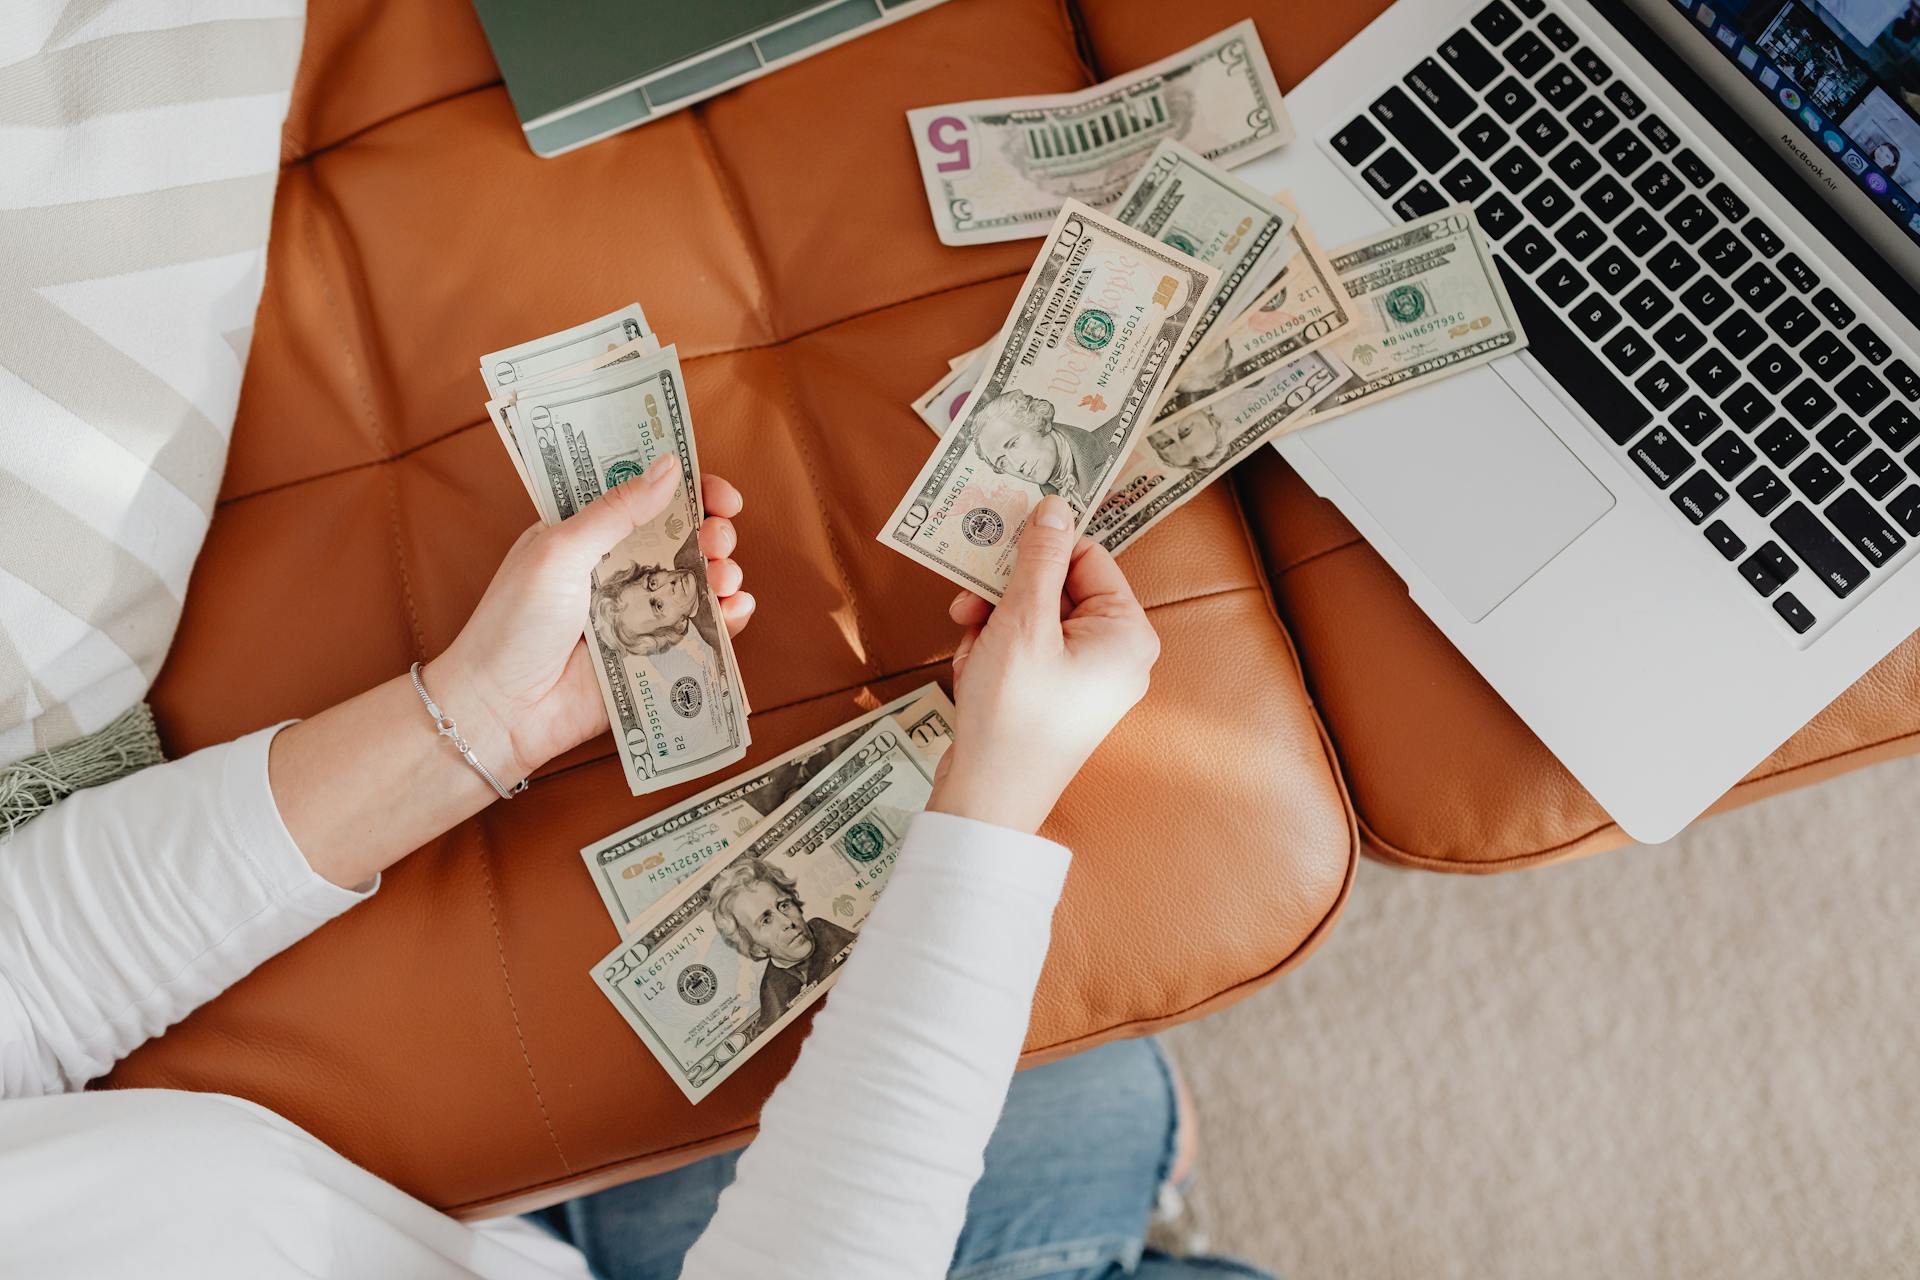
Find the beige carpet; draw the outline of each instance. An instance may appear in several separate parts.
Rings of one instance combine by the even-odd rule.
[[[1345,916],[1319,954],[1252,1000],[1166,1036],[1197,1092],[1202,1128],[1200,1199],[1215,1245],[1297,1279],[1669,1277],[1920,1277],[1920,760],[1898,761],[1700,823],[1673,843],[1487,879],[1401,871],[1364,860]]]

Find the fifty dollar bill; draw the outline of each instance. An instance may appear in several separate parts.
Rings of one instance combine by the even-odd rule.
[[[914,109],[906,113],[939,238],[946,244],[979,244],[1041,235],[1068,199],[1103,208],[1113,204],[1162,138],[1174,138],[1215,162],[1237,166],[1291,141],[1294,131],[1256,31],[1250,18],[1163,60],[1099,85],[1072,93],[983,100]]]
[[[1177,358],[1218,278],[1215,270],[1073,201],[1057,218],[1018,296],[1010,319],[984,357],[984,373],[958,422],[945,436],[878,534],[880,541],[989,599],[999,600],[1012,570],[1014,550],[1030,510],[1048,493],[1063,496],[1082,530],[1162,395]]]
[[[912,818],[928,801],[936,762],[950,739],[937,735],[920,745],[893,716],[879,721],[748,834],[732,857],[714,860],[636,923],[632,934],[593,969],[592,978],[692,1102],[700,1101],[831,988],[883,888]]]

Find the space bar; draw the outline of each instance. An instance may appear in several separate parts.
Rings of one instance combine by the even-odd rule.
[[[1616,444],[1624,446],[1650,421],[1653,415],[1592,348],[1561,319],[1505,260],[1495,259],[1528,340],[1528,349],[1560,384],[1589,413]]]

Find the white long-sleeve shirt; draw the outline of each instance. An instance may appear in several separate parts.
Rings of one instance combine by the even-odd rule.
[[[474,1228],[458,1223],[352,1164],[285,1120],[240,1099],[157,1091],[71,1092],[273,954],[364,898],[315,876],[280,820],[266,779],[271,729],[72,797],[0,846],[0,1188],[0,1275],[248,1276],[585,1276],[580,1255],[514,1220]],[[1069,854],[1049,841],[943,815],[917,817],[889,882],[791,1074],[763,1108],[761,1130],[684,1267],[687,1278],[942,1276],[1023,1038]]]

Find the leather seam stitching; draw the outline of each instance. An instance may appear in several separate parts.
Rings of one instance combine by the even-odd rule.
[[[334,288],[319,251],[319,239],[314,208],[319,199],[326,198],[316,176],[309,174],[316,201],[308,203],[303,211],[310,262],[319,279],[329,318],[333,324],[347,372],[357,385],[359,401],[366,423],[381,447],[391,452],[393,444],[373,403],[370,383],[353,351],[340,312]],[[397,479],[389,472],[386,477],[391,549],[407,615],[409,630],[417,654],[425,656],[425,642],[404,553]]]
[[[737,184],[718,152],[707,123],[704,103],[687,109],[703,152],[720,194],[735,235],[746,255],[753,272],[759,298],[758,312],[763,332],[771,341],[776,340],[779,330],[772,311],[772,287],[764,251],[750,218],[746,217],[738,198]]]
[[[575,1172],[562,1147],[539,1085],[526,1043],[511,982],[510,967],[505,955],[503,932],[499,921],[491,862],[490,842],[483,822],[476,824],[476,838],[480,846],[480,863],[486,890],[490,924],[494,937],[497,959],[516,1041],[538,1109],[557,1156],[569,1176]]]
[[[497,88],[504,89],[504,80],[495,80],[449,93],[425,102],[419,103],[363,125],[332,141],[308,148],[288,157],[286,149],[293,140],[283,133],[281,165],[283,169],[306,163],[352,144],[375,131],[414,115],[462,98]],[[305,102],[289,105],[288,117],[292,118],[294,105],[305,106]],[[307,146],[302,139],[297,145]]]
[[[1337,545],[1314,552],[1284,565],[1273,571],[1273,577],[1283,577],[1320,559],[1365,543],[1363,537],[1356,535],[1350,539]]]
[[[1023,277],[1025,272],[1012,272],[949,286],[883,304],[834,320],[830,320],[790,336],[765,342],[682,356],[682,366],[704,360],[778,350],[794,342],[900,307],[963,290]],[[486,419],[474,419],[423,441],[372,459],[218,498],[215,509],[300,486],[399,461],[487,424]]]
[[[810,447],[802,441],[800,432],[793,432],[790,437],[806,471],[811,496],[820,520],[820,526],[841,581],[844,599],[869,670],[877,677],[882,669],[875,647],[867,631],[847,561],[834,528],[831,514],[819,498],[824,489],[819,480],[819,470]],[[818,427],[800,405],[781,351],[776,350],[771,357],[779,373],[785,398],[796,417],[809,433],[818,435]]]
[[[1444,873],[1473,873],[1520,869],[1565,856],[1583,843],[1620,828],[1610,820],[1553,845],[1491,861],[1473,862],[1410,852],[1385,840],[1363,817],[1359,824],[1368,844],[1379,853],[1383,861]],[[1899,743],[1920,740],[1920,732],[1908,732],[1874,740],[1789,766],[1774,772],[1747,777],[1726,792],[1701,817],[1716,816],[1720,802],[1747,789],[1788,779],[1799,773],[1843,761],[1853,756],[1874,752]]]
[[[714,143],[702,104],[690,109],[702,148],[719,189],[737,240],[741,241],[753,269],[761,300],[760,316],[764,333],[769,336],[770,357],[781,379],[784,398],[795,417],[811,433],[818,434],[812,418],[801,407],[781,350],[785,344],[777,340],[779,328],[771,309],[773,292],[764,250],[739,199],[738,185]],[[851,575],[830,515],[819,496],[825,491],[819,480],[819,467],[797,431],[789,435],[807,473],[810,493],[830,555],[839,574],[844,597],[869,670],[878,674],[880,665],[857,603]]]
[[[525,1043],[505,954],[484,824],[476,824],[476,835],[481,847],[481,865],[498,962],[516,1039],[538,1108],[563,1168],[570,1175],[574,1172],[563,1151],[542,1094]],[[404,553],[397,477],[388,470],[387,479],[390,533],[396,572],[399,579],[416,653],[424,656],[426,647]],[[310,256],[322,284],[322,291],[349,370],[358,374],[359,366],[342,325],[335,294],[320,257],[311,204],[305,212]],[[372,402],[369,381],[362,375],[358,380],[361,404],[369,426],[385,449],[392,450],[392,441],[381,425]],[[320,183],[313,181],[316,195],[320,195]]]

